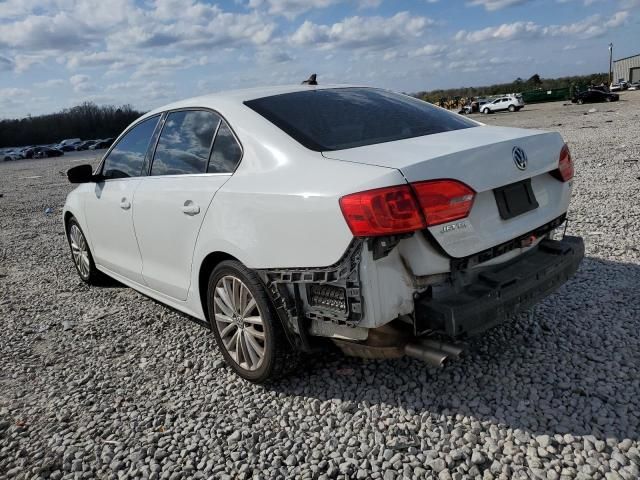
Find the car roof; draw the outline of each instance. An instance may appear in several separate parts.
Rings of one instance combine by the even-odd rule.
[[[364,88],[373,88],[361,85],[343,84],[309,85],[301,84],[289,85],[262,87],[223,91],[190,98],[171,103],[155,109],[144,115],[141,119],[149,117],[165,111],[193,107],[203,107],[218,108],[223,105],[233,105],[237,106],[247,101],[259,98],[297,92],[341,88],[351,88],[355,87]]]

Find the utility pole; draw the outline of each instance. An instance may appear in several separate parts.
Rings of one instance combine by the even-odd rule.
[[[612,59],[613,43],[610,43],[609,46],[609,84],[610,86],[612,82],[613,84],[613,76],[612,63]]]

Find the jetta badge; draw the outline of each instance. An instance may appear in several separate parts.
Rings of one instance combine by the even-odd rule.
[[[526,154],[522,148],[517,146],[513,148],[512,153],[513,159],[516,166],[519,170],[525,170],[527,167],[527,158]]]

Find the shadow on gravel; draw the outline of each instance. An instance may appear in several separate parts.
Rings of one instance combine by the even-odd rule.
[[[586,258],[577,275],[557,292],[535,308],[534,316],[522,315],[513,321],[470,341],[464,358],[439,370],[430,369],[420,362],[409,359],[390,361],[366,361],[332,354],[310,358],[297,375],[269,388],[274,391],[326,400],[338,400],[343,410],[354,413],[360,408],[358,403],[399,407],[419,413],[470,416],[538,434],[565,434],[640,439],[640,346],[640,265]]]

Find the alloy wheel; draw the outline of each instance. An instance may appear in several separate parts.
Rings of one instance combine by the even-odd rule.
[[[83,234],[77,225],[73,224],[70,229],[69,236],[73,258],[77,268],[83,278],[88,278],[90,273],[90,265],[89,252],[86,240]]]
[[[230,274],[219,279],[215,287],[213,299],[214,303],[214,313],[216,326],[225,349],[234,362],[243,369],[251,371],[256,370],[262,365],[265,357],[265,330],[262,315],[252,294],[246,285],[238,278]]]

